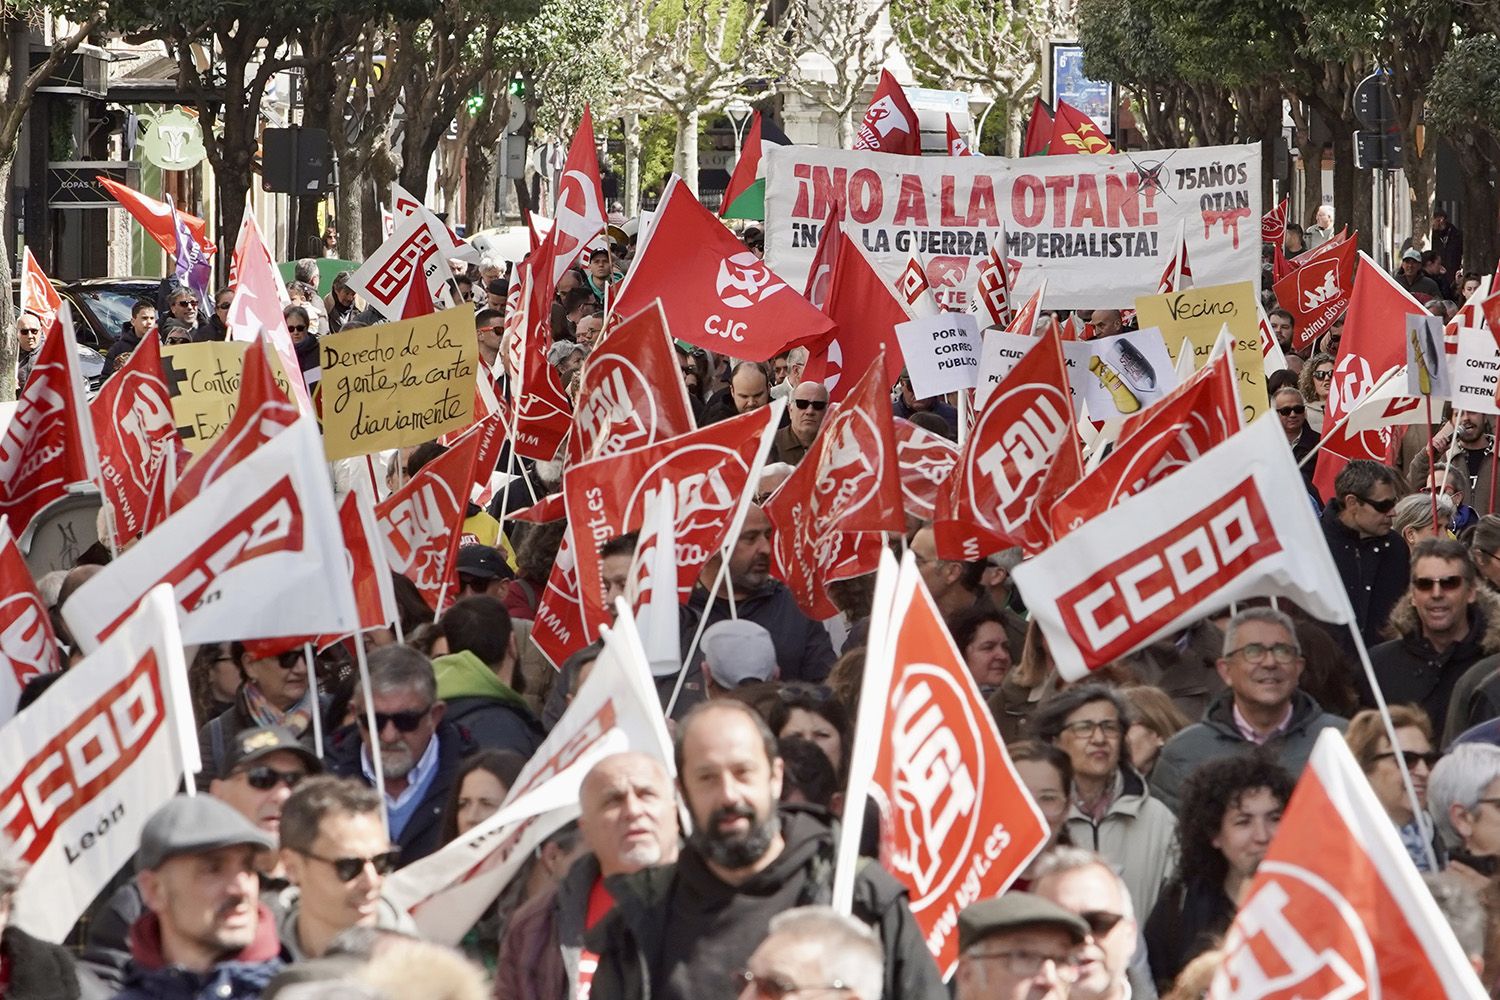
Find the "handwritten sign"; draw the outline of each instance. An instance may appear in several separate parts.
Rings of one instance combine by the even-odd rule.
[[[1269,408],[1263,354],[1261,350],[1255,285],[1250,281],[1226,284],[1202,286],[1171,293],[1143,296],[1136,298],[1136,310],[1140,327],[1156,326],[1162,330],[1167,345],[1179,345],[1185,338],[1194,345],[1194,370],[1205,363],[1222,327],[1228,325],[1234,347],[1234,361],[1239,380],[1239,393],[1246,420],[1252,420]]]
[[[163,371],[171,397],[174,421],[183,444],[195,455],[205,450],[227,426],[237,407],[244,357],[250,343],[224,341],[166,346],[162,347]],[[280,388],[290,396],[292,389],[278,358],[272,355],[274,376]]]
[[[322,365],[321,395],[325,452],[330,460],[423,443],[472,423],[477,365],[477,339],[473,307],[464,304],[432,315],[331,334],[320,341]]]

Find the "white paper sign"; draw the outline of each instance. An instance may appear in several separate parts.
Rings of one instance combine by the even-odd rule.
[[[1443,321],[1438,317],[1430,314],[1408,314],[1406,318],[1405,339],[1407,378],[1407,392],[1412,395],[1432,396],[1436,399],[1447,399],[1451,394],[1451,382],[1444,345]]]
[[[895,328],[915,396],[921,400],[976,386],[980,367],[981,347],[977,317],[967,313],[943,312],[933,316],[922,317],[898,324]]]
[[[1460,328],[1458,332],[1458,353],[1452,360],[1451,398],[1457,408],[1489,414],[1500,414],[1496,399],[1497,380],[1500,380],[1500,348],[1487,330],[1475,328]]]
[[[1178,380],[1160,330],[1154,327],[1088,342],[1065,342],[1063,346],[1075,399],[1083,401],[1095,420],[1107,420],[1117,416],[1126,417],[1145,409],[1160,399],[1177,386]]]
[[[992,329],[983,336],[975,402],[976,411],[983,408],[996,385],[1010,372],[1028,350],[1036,344],[1037,338],[1028,335],[1007,333]]]

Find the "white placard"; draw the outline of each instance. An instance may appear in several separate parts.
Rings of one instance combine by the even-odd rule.
[[[968,313],[943,312],[933,316],[922,317],[895,325],[895,329],[916,398],[925,399],[976,386],[980,369],[981,347],[977,317]]]
[[[1456,408],[1489,414],[1500,414],[1496,399],[1497,380],[1500,380],[1500,348],[1489,331],[1477,328],[1459,328],[1458,333],[1458,353],[1452,359],[1452,373],[1451,398]]]
[[[1029,335],[1007,333],[992,329],[983,336],[975,402],[976,410],[982,409],[996,385],[1011,371],[1029,349],[1037,343],[1037,338]]]
[[[1408,314],[1406,318],[1405,339],[1407,378],[1407,392],[1412,395],[1431,396],[1436,399],[1447,399],[1451,396],[1452,386],[1447,356],[1445,352],[1443,322],[1439,317],[1429,314]]]
[[[1083,342],[1065,342],[1063,346],[1076,403],[1082,399],[1095,420],[1132,416],[1156,402],[1177,386],[1178,381],[1160,329],[1154,327],[1096,340]]]

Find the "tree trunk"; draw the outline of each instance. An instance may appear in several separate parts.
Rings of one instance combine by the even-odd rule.
[[[854,125],[852,108],[838,117],[838,140],[840,149],[848,149],[852,147],[854,138]]]
[[[465,221],[470,234],[496,225],[495,200],[496,171],[498,156],[494,146],[469,142],[467,146],[464,183],[465,195]]]
[[[1481,149],[1472,134],[1451,140],[1465,179],[1462,226],[1465,241],[1464,266],[1467,273],[1493,274],[1497,258],[1495,228],[1500,203],[1495,187],[1496,175],[1493,165],[1495,161],[1489,151]]]
[[[1349,123],[1324,118],[1332,136],[1333,170],[1333,196],[1336,221],[1354,223],[1354,188],[1356,173],[1353,164],[1353,127]],[[1304,224],[1310,226],[1316,205],[1304,207],[1307,214]],[[1364,241],[1366,226],[1361,230],[1362,246],[1368,246]]]
[[[633,110],[626,110],[622,117],[625,168],[623,210],[627,218],[636,216],[640,210],[640,184],[641,152],[639,136],[639,113]]]
[[[0,401],[11,402],[17,397],[16,379],[17,347],[15,314],[11,294],[7,291],[0,299]],[[12,280],[11,253],[9,247],[0,242],[0,288],[10,289]],[[12,157],[0,157],[0,193],[6,197],[6,206],[10,204],[10,189],[12,166]],[[5,210],[0,208],[0,229],[4,226]]]
[[[677,126],[677,139],[674,166],[675,171],[687,185],[696,198],[698,191],[698,166],[699,162],[698,139],[700,112],[697,106],[687,110],[678,110],[675,114]]]
[[[336,210],[339,239],[338,253],[341,258],[361,262],[366,255],[364,248],[363,215],[363,194],[368,186],[363,175],[343,174],[337,194]]]
[[[1430,241],[1432,198],[1435,185],[1436,151],[1436,142],[1425,136],[1425,127],[1418,125],[1410,131],[1413,136],[1424,139],[1419,148],[1417,141],[1411,140],[1404,153],[1402,168],[1410,189],[1411,232],[1406,235],[1421,239],[1425,248]]]

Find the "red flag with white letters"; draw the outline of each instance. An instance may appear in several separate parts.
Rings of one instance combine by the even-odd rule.
[[[534,259],[550,262],[548,298],[565,271],[577,264],[590,243],[605,228],[606,220],[591,109],[586,103],[579,125],[574,134],[558,185],[552,228]]]
[[[1321,733],[1223,943],[1224,957],[1207,995],[1215,1000],[1290,1000],[1300,997],[1341,998],[1482,998],[1488,995],[1435,900],[1341,735],[1330,727]]]
[[[803,611],[815,619],[826,619],[838,613],[825,593],[826,571],[837,562],[836,532],[904,531],[906,523],[889,391],[884,381],[885,359],[878,354],[843,402],[826,419],[821,432],[801,462],[764,507],[775,529],[772,572],[788,584]]]
[[[513,335],[515,347],[512,387],[514,448],[517,455],[543,461],[552,461],[568,432],[572,421],[572,404],[563,387],[557,371],[546,359],[552,342],[550,319],[554,285],[545,266],[537,266],[525,270],[524,310]],[[546,253],[552,243],[550,234],[542,252]]]
[[[456,596],[455,577],[456,557],[474,478],[474,468],[481,440],[476,427],[464,439],[427,463],[398,490],[376,507],[378,526],[390,568],[408,577],[416,586],[425,601],[440,614],[443,605]]]
[[[918,119],[901,86],[889,72],[883,69],[871,101],[857,130],[852,147],[853,151],[871,151],[916,156],[921,154],[921,139]]]
[[[1264,214],[1261,221],[1261,234],[1263,242],[1279,245],[1284,241],[1289,205],[1288,198],[1284,197],[1274,208]]]
[[[831,322],[768,267],[695,198],[687,186],[674,176],[669,182],[651,226],[611,309],[613,316],[622,317],[642,312],[659,299],[673,337],[719,354],[752,361],[765,361],[786,347],[790,338],[809,342],[830,330]]]
[[[992,389],[977,417],[947,489],[940,495],[934,529],[937,552],[944,559],[974,561],[1015,544],[1035,553],[1052,540],[1047,518],[1048,499],[1060,496],[1083,475],[1069,383],[1059,338],[1054,330],[1039,338],[1007,375]]]
[[[943,977],[952,976],[958,961],[957,913],[973,900],[1000,896],[1049,840],[1049,827],[1011,762],[984,698],[922,581],[914,559],[909,553],[895,579],[887,621],[870,643],[854,736],[838,866],[855,863],[867,794],[880,809],[880,864],[906,887],[909,908]],[[872,622],[886,617],[887,608],[876,606]],[[836,877],[836,906],[844,886]],[[883,592],[884,578],[877,586],[877,602]],[[895,567],[888,561],[881,577]]]
[[[1274,283],[1273,290],[1280,306],[1293,314],[1295,327],[1292,343],[1295,350],[1302,350],[1327,331],[1349,306],[1353,289],[1358,238],[1352,236],[1336,241],[1330,241],[1296,259],[1289,272]]]
[[[573,528],[571,524],[566,529],[551,571],[539,600],[532,627],[531,638],[540,653],[557,671],[568,658],[589,644],[586,634],[584,612],[580,594]]]
[[[26,684],[36,675],[60,671],[61,665],[57,640],[54,634],[48,609],[39,596],[31,573],[7,525],[0,520],[0,726],[4,726],[15,712],[17,701]]]
[[[875,359],[883,354],[885,367],[879,378],[887,388],[894,384],[902,369],[902,352],[893,328],[912,317],[861,249],[840,227],[830,232],[832,264],[823,311],[833,320],[834,328],[809,348],[810,356],[804,371],[804,380],[824,382],[832,402],[840,402],[854,387],[853,373],[864,373]]]
[[[976,309],[985,327],[1007,328],[1014,317],[1012,302],[1013,273],[1006,249],[1006,241],[1003,229],[997,238],[991,243],[987,257],[979,266],[976,290]],[[1031,331],[1029,327],[1022,332],[1030,335]],[[1019,271],[1019,262],[1015,263],[1015,270]]]
[[[953,473],[961,454],[958,446],[948,439],[918,426],[903,418],[893,418],[897,456],[906,513],[926,522],[933,519],[939,495]]]
[[[251,212],[247,210],[243,220],[233,258],[235,266],[234,292],[227,318],[229,340],[251,342],[263,333],[281,361],[282,368],[290,382],[293,400],[303,413],[315,413],[283,314],[283,308],[289,301],[273,256]]]
[[[104,496],[112,515],[117,546],[144,533],[147,502],[156,467],[162,461],[176,462],[177,430],[168,389],[162,373],[160,345],[155,335],[147,335],[126,361],[105,383],[89,407],[98,450]]]

